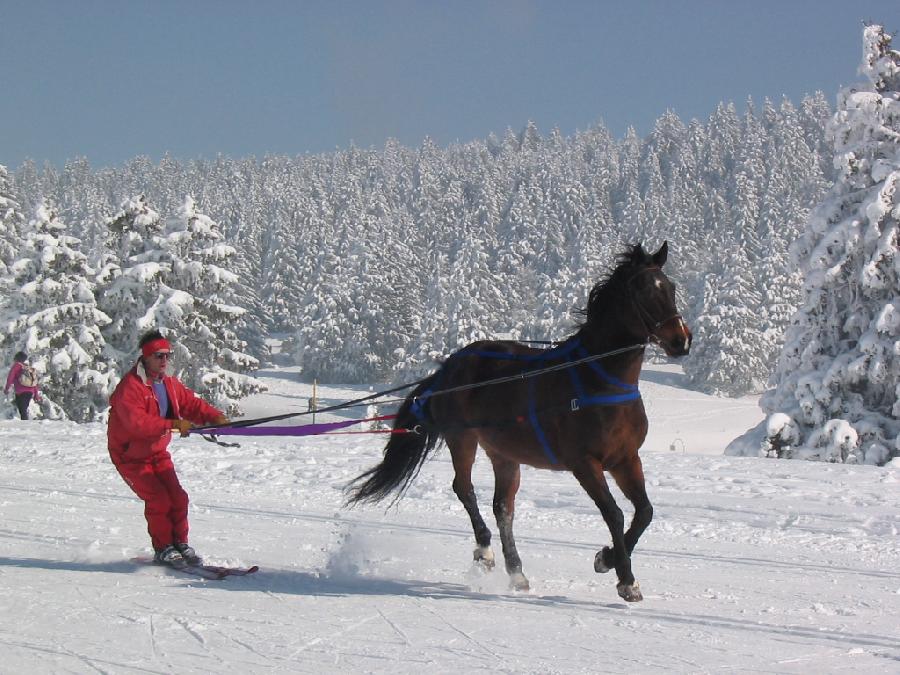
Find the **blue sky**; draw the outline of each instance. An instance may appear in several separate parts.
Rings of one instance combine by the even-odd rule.
[[[803,95],[821,89],[833,105],[839,87],[860,81],[862,21],[871,19],[900,34],[900,4],[897,0],[585,1],[441,0],[297,0],[293,1],[169,0],[0,0],[0,163],[14,169],[27,158],[59,164],[82,155],[96,167],[118,165],[140,154],[157,160],[166,153],[178,158],[316,153],[356,146],[380,147],[390,136],[411,147],[428,135],[441,146],[518,129],[532,119],[543,134],[557,126],[565,136],[601,121],[619,138],[631,124],[643,136],[668,108],[685,120],[707,118],[719,101],[734,101],[742,111],[747,98],[780,100],[784,94],[798,104]]]

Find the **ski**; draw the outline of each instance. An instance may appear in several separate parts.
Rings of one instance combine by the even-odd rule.
[[[192,564],[188,563],[185,567],[201,570],[205,573],[214,574],[218,575],[218,578],[224,578],[230,576],[244,576],[255,573],[260,569],[255,565],[248,567],[236,567],[200,564]]]
[[[211,580],[221,580],[227,576],[213,569],[208,569],[202,565],[191,565],[184,562],[176,563],[157,563],[162,567],[171,569],[177,572]]]
[[[201,564],[190,564],[184,561],[175,563],[159,563],[151,558],[139,557],[132,559],[133,562],[144,565],[153,565],[189,575],[211,580],[222,580],[230,576],[245,576],[257,572],[259,568],[255,565],[250,567],[236,567]]]

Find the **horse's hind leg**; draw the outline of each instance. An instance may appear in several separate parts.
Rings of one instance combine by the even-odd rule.
[[[610,472],[625,496],[632,504],[634,508],[634,514],[629,529],[624,533],[625,548],[630,557],[639,539],[652,520],[653,514],[653,508],[647,494],[641,460],[636,456],[634,461],[620,465]],[[605,572],[614,566],[614,557],[612,549],[605,546],[597,555],[595,561],[595,569],[599,572]]]
[[[450,449],[455,475],[453,482],[453,490],[464,507],[471,521],[477,546],[473,553],[474,561],[487,569],[493,569],[495,562],[493,552],[490,545],[491,541],[491,533],[480,513],[474,488],[471,478],[471,472],[475,459],[477,448],[477,438],[473,432],[464,432],[459,434],[447,435],[445,441]]]
[[[495,489],[493,501],[493,509],[501,539],[506,569],[510,577],[510,584],[517,590],[529,590],[529,583],[522,571],[522,563],[517,550],[513,534],[513,525],[515,506],[515,498],[520,482],[520,464],[500,458],[491,457],[495,476]]]
[[[611,567],[615,567],[618,579],[617,590],[621,598],[630,602],[643,600],[638,584],[633,575],[631,566],[630,555],[626,542],[624,530],[624,516],[611,494],[600,462],[592,458],[588,458],[583,466],[573,469],[574,475],[599,508],[612,537],[611,565],[604,569],[598,567],[598,562],[601,558],[603,551],[595,559],[595,571],[606,571]]]

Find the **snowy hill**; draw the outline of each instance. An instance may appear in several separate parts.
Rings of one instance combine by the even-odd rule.
[[[484,575],[471,567],[473,540],[465,514],[450,489],[452,472],[447,451],[437,453],[396,508],[342,509],[341,486],[380,458],[382,436],[337,435],[298,439],[240,439],[241,448],[223,448],[194,437],[172,442],[173,457],[192,500],[192,543],[214,563],[259,564],[261,571],[250,577],[205,582],[129,561],[150,551],[140,507],[107,459],[103,426],[55,422],[0,421],[0,648],[3,673],[392,672],[616,673],[737,671],[793,673],[899,672],[900,659],[900,471],[895,464],[886,468],[724,457],[726,443],[762,418],[755,399],[720,399],[681,389],[679,369],[651,365],[641,384],[652,428],[642,454],[656,516],[634,555],[634,568],[646,600],[628,606],[617,597],[614,578],[592,572],[593,553],[610,538],[601,517],[570,474],[524,470],[516,518],[519,547],[533,590],[513,593],[501,568]],[[310,389],[286,369],[261,372],[271,391],[249,399],[248,416],[305,410]],[[488,463],[481,457],[474,473],[482,503],[489,503],[492,480]],[[324,404],[361,396],[362,388],[320,387]]]

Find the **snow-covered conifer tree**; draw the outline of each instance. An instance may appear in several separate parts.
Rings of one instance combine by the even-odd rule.
[[[120,375],[125,372],[137,361],[139,337],[149,329],[159,327],[155,314],[159,313],[160,303],[169,297],[162,287],[163,274],[170,270],[163,246],[163,223],[159,213],[150,207],[143,195],[123,200],[118,212],[108,220],[108,250],[101,261],[97,277],[98,287],[98,305],[113,320],[103,331],[111,356],[117,362]],[[178,305],[164,305],[176,310]]]
[[[107,401],[116,378],[115,364],[107,361],[100,327],[110,324],[110,319],[98,309],[90,279],[93,273],[80,249],[80,240],[65,234],[66,228],[49,204],[42,202],[37,207],[34,218],[28,223],[17,260],[10,265],[13,287],[0,329],[5,353],[22,350],[29,354],[31,364],[39,374],[44,414],[50,417],[67,417],[81,422],[97,420],[108,407]]]
[[[693,384],[702,390],[734,396],[762,390],[768,378],[770,367],[766,358],[773,351],[761,330],[760,295],[756,288],[744,249],[737,248],[728,255],[721,275],[711,274],[706,280],[702,309],[694,324],[694,345],[690,355],[684,364],[685,373]]]
[[[12,193],[8,172],[6,166],[0,165],[0,274],[4,273],[7,266],[17,258],[17,250],[19,245],[20,231],[24,223],[20,204]]]
[[[861,68],[872,84],[842,91],[829,131],[833,139],[838,177],[832,189],[810,215],[808,227],[792,248],[804,271],[804,300],[787,335],[775,378],[776,387],[761,400],[769,419],[729,445],[729,454],[762,454],[771,446],[782,456],[841,462],[883,464],[900,453],[900,219],[900,53],[890,48],[890,38],[879,25],[867,26],[864,31],[864,62]]]
[[[448,327],[450,323],[448,303],[450,299],[445,288],[446,281],[445,274],[447,263],[441,254],[433,253],[433,271],[424,290],[423,306],[425,309],[421,316],[415,316],[414,328],[418,331],[418,339],[413,339],[406,349],[402,349],[395,355],[397,376],[401,380],[420,378],[434,371],[439,365],[457,346],[447,344]]]
[[[484,251],[479,240],[473,238],[465,241],[457,259],[452,266],[446,290],[448,297],[448,324],[445,329],[446,341],[452,350],[460,349],[473,341],[491,338],[487,328],[491,317],[491,301],[498,291],[493,285],[491,276],[487,269]]]
[[[163,269],[160,297],[144,318],[153,317],[152,325],[169,330],[170,337],[174,342],[175,370],[182,381],[229,415],[240,413],[237,400],[266,389],[261,382],[245,374],[258,368],[258,361],[244,352],[246,345],[236,334],[235,327],[246,310],[232,304],[238,277],[227,269],[232,263],[236,253],[234,247],[223,243],[216,223],[197,209],[193,198],[187,197],[167,223],[165,245],[167,263]]]
[[[624,241],[638,242],[647,239],[644,219],[643,206],[639,183],[641,142],[633,127],[629,127],[622,143],[621,160],[620,184],[618,192],[619,196],[616,201],[614,215],[621,224]]]
[[[349,254],[351,243],[343,238],[337,238],[342,250],[333,251],[327,248],[322,248],[322,256],[317,269],[313,273],[319,282],[312,288],[302,304],[304,314],[301,319],[292,352],[296,363],[301,366],[304,377],[343,382],[354,381],[361,364],[347,361],[344,356],[351,353],[360,354],[363,347],[357,337],[360,311],[357,298],[350,296],[351,287],[356,286],[354,263]]]

